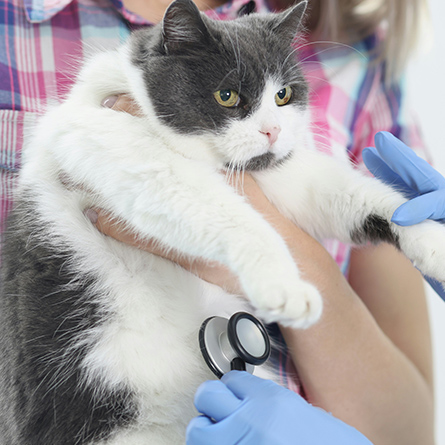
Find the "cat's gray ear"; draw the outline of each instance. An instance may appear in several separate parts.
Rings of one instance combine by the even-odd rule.
[[[305,0],[292,7],[281,13],[275,15],[275,18],[272,29],[274,33],[283,35],[281,36],[292,41],[300,30],[302,25],[303,18],[308,5],[308,2]]]
[[[162,32],[163,46],[166,53],[169,54],[202,45],[206,45],[208,41],[209,35],[207,28],[195,3],[191,0],[175,0],[168,8],[164,16],[162,24]]]

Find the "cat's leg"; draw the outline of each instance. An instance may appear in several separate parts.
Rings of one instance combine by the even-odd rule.
[[[283,240],[262,217],[247,204],[244,199],[234,192],[215,171],[206,171],[205,167],[194,162],[181,159],[175,167],[173,160],[161,174],[154,175],[150,172],[142,173],[138,182],[146,186],[141,190],[131,186],[126,192],[115,190],[120,199],[114,199],[112,211],[128,220],[138,233],[155,238],[167,246],[193,256],[199,256],[226,264],[237,275],[247,295],[266,321],[277,321],[297,327],[304,327],[317,320],[321,311],[321,299],[315,287],[301,280],[299,272]]]
[[[388,186],[373,178],[362,178],[357,187],[357,197],[351,201],[351,208],[357,208],[361,205],[365,212],[355,220],[355,227],[350,227],[349,234],[351,241],[356,244],[377,243],[381,241],[390,243],[403,252],[422,273],[445,284],[445,226],[435,221],[427,220],[412,226],[403,227],[391,222],[391,218],[395,210],[406,201],[405,197]]]
[[[376,243],[382,241],[392,244],[402,251],[423,274],[434,278],[445,283],[445,227],[439,223],[428,220],[416,225],[404,227],[392,223],[391,218],[394,212],[406,199],[403,195],[395,191],[390,187],[373,178],[364,177],[357,181],[356,191],[351,200],[351,212],[345,212],[345,216],[355,222],[354,226],[350,226],[345,235],[349,234],[350,240],[357,244]],[[339,232],[343,231],[340,225]]]
[[[445,226],[433,221],[426,221],[415,226],[401,227],[391,222],[391,218],[396,208],[407,200],[404,196],[387,185],[354,169],[350,165],[339,162],[335,159],[318,153],[308,153],[304,160],[304,169],[297,163],[282,170],[283,182],[287,176],[287,189],[294,184],[291,192],[287,191],[288,201],[285,211],[306,231],[319,239],[328,238],[336,238],[344,242],[358,244],[385,242],[392,244],[402,251],[422,273],[445,283]],[[299,186],[290,178],[301,175]],[[295,202],[291,203],[293,194]]]
[[[81,183],[83,188],[98,199],[94,204],[110,211],[118,218],[123,220],[141,236],[156,239],[168,248],[173,248],[187,255],[201,257],[227,265],[238,276],[247,296],[267,322],[276,321],[296,327],[305,327],[315,322],[321,314],[322,301],[316,287],[301,280],[299,271],[284,241],[270,225],[240,196],[226,183],[221,175],[207,164],[187,159],[167,148],[155,138],[141,136],[131,139],[130,134],[144,135],[145,130],[140,121],[136,128],[130,128],[137,120],[112,111],[107,116],[110,129],[107,135],[106,148],[98,147],[93,135],[100,131],[93,128],[81,129],[60,138],[59,146],[71,145],[69,149],[55,151],[53,155],[57,160],[60,169],[75,183]],[[125,138],[113,130],[127,127],[128,131]],[[126,146],[113,148],[119,140]],[[84,114],[82,121],[89,120]]]

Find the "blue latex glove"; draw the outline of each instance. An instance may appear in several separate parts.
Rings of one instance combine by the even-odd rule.
[[[243,371],[231,371],[218,380],[205,382],[198,389],[195,396],[195,407],[204,415],[194,418],[188,426],[186,444],[191,445],[268,445],[274,444],[287,445],[372,445],[370,441],[357,431],[326,412],[309,404],[300,396],[268,380],[264,380]]]
[[[416,155],[412,150],[390,133],[382,132],[376,134],[375,139],[376,148],[366,148],[363,152],[363,159],[368,169],[379,179],[401,190],[410,200],[396,210],[391,221],[402,226],[406,226],[416,224],[426,219],[440,220],[445,219],[445,178],[424,160]]]
[[[363,160],[368,169],[379,179],[403,192],[410,200],[399,207],[393,214],[392,222],[402,226],[406,226],[416,224],[426,219],[431,219],[439,221],[445,219],[445,178],[424,160],[416,155],[409,147],[391,134],[386,132],[376,133],[375,140],[376,148],[366,148],[363,152]],[[425,277],[439,296],[445,301],[445,292],[441,284],[429,277]]]

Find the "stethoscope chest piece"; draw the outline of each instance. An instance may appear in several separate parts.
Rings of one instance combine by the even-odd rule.
[[[270,354],[270,342],[268,334],[261,322],[251,314],[243,312],[235,313],[230,319],[217,316],[211,317],[205,320],[202,325],[199,334],[199,339],[201,351],[205,361],[214,374],[219,378],[231,370],[244,370],[252,374],[255,367],[264,363],[268,358]]]

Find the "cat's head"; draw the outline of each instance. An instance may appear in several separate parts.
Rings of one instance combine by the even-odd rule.
[[[183,136],[184,146],[177,149],[187,151],[186,155],[194,157],[193,141],[200,147],[204,146],[216,153],[220,166],[231,166],[248,170],[263,169],[281,162],[289,157],[308,130],[308,88],[298,64],[292,44],[300,25],[307,3],[303,2],[280,14],[253,14],[230,21],[215,21],[200,13],[191,0],[177,0],[169,6],[162,22],[148,40],[146,34],[135,35],[131,61],[141,70],[151,106],[162,124],[175,134]]]

